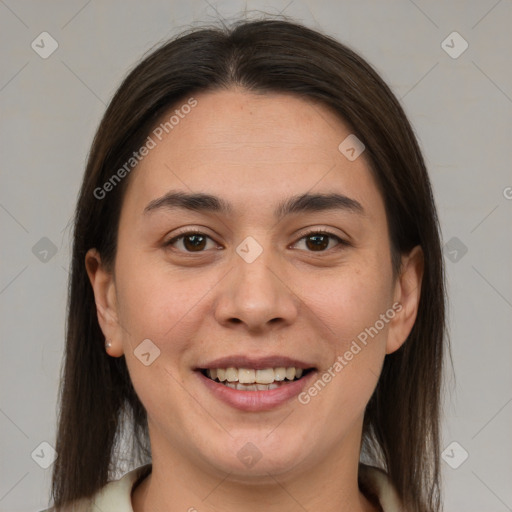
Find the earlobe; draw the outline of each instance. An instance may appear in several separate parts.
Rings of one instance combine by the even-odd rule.
[[[101,329],[106,339],[109,340],[108,354],[115,357],[120,357],[123,353],[121,340],[119,336],[119,325],[117,311],[116,294],[114,278],[112,273],[107,270],[102,262],[99,252],[95,249],[91,249],[86,253],[85,260],[86,269],[93,291],[96,305],[98,321]]]
[[[391,354],[400,348],[406,340],[410,333],[415,323],[418,311],[421,292],[421,287],[424,270],[424,257],[423,252],[420,246],[415,246],[409,254],[402,256],[402,261],[400,275],[396,278],[395,293],[395,302],[400,304],[401,308],[390,323],[390,327],[386,347],[386,353]]]

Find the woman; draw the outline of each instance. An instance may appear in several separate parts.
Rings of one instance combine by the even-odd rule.
[[[444,281],[438,222],[429,179],[414,134],[399,103],[373,69],[351,50],[325,35],[288,21],[262,20],[239,23],[231,29],[201,28],[179,36],[153,52],[129,74],[110,103],[93,142],[76,212],[66,354],[52,491],[55,510],[149,511],[166,510],[263,510],[440,511],[439,439],[440,389],[445,333]],[[124,458],[135,468],[119,480],[108,481]],[[133,450],[121,450],[121,440],[132,439]]]

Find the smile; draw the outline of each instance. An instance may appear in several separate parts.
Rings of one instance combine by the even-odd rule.
[[[303,375],[308,373],[311,369],[304,369],[296,367],[282,367],[259,369],[228,367],[230,368],[217,368],[200,370],[206,377],[227,387],[241,391],[266,391],[276,389],[289,383],[300,379]]]
[[[195,372],[208,395],[212,397],[215,401],[245,412],[253,412],[270,411],[295,399],[308,386],[318,373],[317,368],[311,366],[306,363],[285,357],[277,357],[252,358],[241,356],[233,356],[212,361],[196,368]]]

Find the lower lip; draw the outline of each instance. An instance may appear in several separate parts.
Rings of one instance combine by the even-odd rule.
[[[221,383],[214,381],[203,375],[200,371],[196,371],[200,379],[208,388],[216,398],[231,406],[240,410],[252,412],[270,410],[277,407],[298,396],[314,377],[317,372],[311,371],[300,379],[295,381],[290,382],[272,390],[258,391],[246,391],[233,389]]]

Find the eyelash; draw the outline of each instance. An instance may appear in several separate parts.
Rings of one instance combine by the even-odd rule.
[[[323,250],[317,252],[322,253],[326,253],[341,246],[347,246],[350,244],[338,236],[331,232],[323,230],[312,230],[303,234],[293,245],[295,245],[300,241],[312,235],[325,235],[331,238],[336,240],[338,244],[332,248]],[[201,235],[206,237],[212,240],[212,238],[207,235],[203,232],[199,230],[190,229],[190,230],[176,236],[164,243],[164,247],[168,247],[187,236],[194,235]],[[207,251],[204,250],[202,251],[178,251],[187,254],[203,253]],[[313,253],[317,251],[307,251]]]

